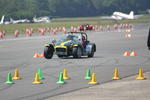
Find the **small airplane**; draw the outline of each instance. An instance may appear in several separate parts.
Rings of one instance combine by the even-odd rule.
[[[112,16],[111,15],[112,18],[117,20],[128,19],[134,19],[134,12],[132,11],[128,14],[127,14],[120,12],[114,12]]]
[[[142,16],[143,15],[134,15],[134,12],[132,11],[128,14],[127,14],[120,12],[114,12],[112,16],[108,17],[108,16],[101,17],[101,19],[107,19],[118,20],[127,19],[131,20],[136,19]]]
[[[47,16],[41,17],[36,18],[36,17],[37,16],[33,17],[33,22],[36,23],[50,23],[51,21],[52,20],[48,17]]]
[[[0,24],[4,24],[4,20],[5,16],[4,14],[1,19]]]
[[[30,23],[30,20],[26,19],[16,20],[12,20],[14,19],[10,18],[10,24],[14,24],[25,23]]]

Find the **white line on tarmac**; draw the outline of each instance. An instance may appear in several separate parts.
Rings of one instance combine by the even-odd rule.
[[[2,42],[7,41],[22,40],[27,40],[38,39],[49,38],[51,36],[34,36],[32,37],[24,37],[16,38],[4,39],[0,39],[0,41],[4,41]]]

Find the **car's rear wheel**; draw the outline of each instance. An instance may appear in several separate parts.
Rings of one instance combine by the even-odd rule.
[[[92,48],[92,50],[90,54],[88,54],[88,57],[93,57],[94,55],[94,48]]]
[[[82,51],[80,47],[74,47],[73,50],[73,58],[80,58],[82,55]]]
[[[51,59],[53,57],[54,51],[54,49],[51,45],[50,47],[45,47],[44,50],[44,55],[46,59]]]

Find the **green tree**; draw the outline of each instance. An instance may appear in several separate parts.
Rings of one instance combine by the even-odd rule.
[[[150,0],[0,0],[0,16],[5,15],[9,17],[11,17],[15,19],[27,18],[32,19],[32,17],[37,16],[51,16],[70,17],[76,17],[89,16],[108,15],[112,14],[115,11],[119,11],[123,12],[128,13],[132,10],[137,14],[142,12],[147,9],[149,9]]]

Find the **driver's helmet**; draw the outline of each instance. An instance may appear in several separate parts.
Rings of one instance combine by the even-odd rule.
[[[56,43],[56,39],[53,39],[52,42],[54,45]]]
[[[81,41],[81,36],[78,36],[78,40]]]

